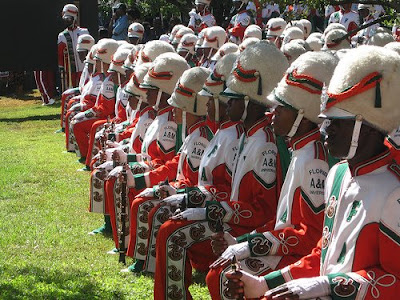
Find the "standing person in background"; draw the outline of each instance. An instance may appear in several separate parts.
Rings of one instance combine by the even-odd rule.
[[[112,37],[111,38],[115,40],[127,40],[127,33],[129,25],[130,24],[129,19],[126,13],[126,6],[124,3],[120,3],[113,7],[113,15],[111,20],[110,21],[108,29],[112,33]]]
[[[216,21],[213,15],[211,14],[210,7],[211,0],[196,0],[195,3],[196,7],[192,9],[189,13],[190,19],[188,25],[189,29],[190,28],[197,34],[203,29],[208,27],[215,26],[216,25]]]
[[[84,63],[79,58],[77,51],[77,43],[79,36],[90,33],[86,28],[77,27],[78,8],[72,4],[68,4],[64,6],[62,13],[62,18],[66,27],[67,28],[58,35],[58,64],[61,76],[62,86],[62,92],[69,88],[77,87],[79,84],[80,76],[84,67]]]

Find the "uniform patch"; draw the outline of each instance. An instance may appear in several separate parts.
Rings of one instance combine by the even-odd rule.
[[[160,147],[164,152],[168,152],[174,149],[175,149],[176,139],[177,126],[176,123],[172,122],[168,122],[165,124],[159,129],[158,138],[157,140]]]
[[[115,95],[115,90],[114,83],[111,81],[105,81],[102,86],[101,93],[102,96],[107,100],[111,100],[115,98],[116,94]]]

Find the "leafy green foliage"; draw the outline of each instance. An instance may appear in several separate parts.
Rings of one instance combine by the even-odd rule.
[[[88,232],[102,224],[103,219],[101,215],[87,213],[89,187],[88,182],[89,172],[76,172],[82,165],[76,162],[76,156],[71,153],[63,153],[65,136],[53,133],[59,126],[59,106],[42,107],[40,100],[29,100],[25,101],[1,98],[0,103],[0,154],[1,158],[0,183],[0,299],[153,299],[153,280],[151,276],[145,275],[121,274],[120,269],[124,267],[118,263],[118,256],[105,254],[114,247],[113,240],[100,236],[88,236]],[[205,282],[201,280],[190,288],[196,299],[210,299]],[[133,262],[129,258],[127,263]]]

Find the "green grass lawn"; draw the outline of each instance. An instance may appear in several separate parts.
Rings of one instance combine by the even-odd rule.
[[[114,247],[112,240],[101,236],[88,236],[88,232],[102,224],[102,215],[87,213],[89,201],[89,173],[75,171],[83,166],[76,162],[77,158],[71,153],[62,153],[65,149],[65,136],[53,133],[60,127],[59,115],[60,111],[59,102],[52,106],[42,106],[36,92],[21,99],[0,98],[0,259],[0,299],[153,299],[153,278],[147,275],[120,274],[120,270],[123,266],[117,262],[119,257],[105,254]],[[194,299],[210,299],[207,288],[204,283],[204,276],[197,274],[191,290]]]

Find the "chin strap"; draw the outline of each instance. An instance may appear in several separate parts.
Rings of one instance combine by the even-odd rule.
[[[159,89],[158,91],[156,103],[153,107],[157,112],[159,107],[161,97],[162,95],[162,91]]]
[[[104,69],[103,62],[101,62],[101,73],[104,74]]]
[[[362,117],[361,115],[357,115],[355,120],[355,124],[353,130],[352,138],[349,151],[347,156],[344,158],[348,160],[353,158],[356,153],[356,151],[358,147],[358,141],[361,128],[362,124]]]
[[[182,144],[185,140],[186,136],[186,111],[183,111],[182,109],[182,134],[181,132],[182,136]]]
[[[301,108],[298,112],[297,116],[293,124],[291,129],[287,135],[287,137],[291,138],[292,137],[295,135],[302,120],[304,116],[304,110],[302,109]]]
[[[219,122],[219,99],[218,97],[214,97],[215,113],[215,118],[214,116],[215,122]]]
[[[243,122],[246,119],[247,115],[247,109],[249,101],[249,97],[247,96],[245,96],[244,99],[245,103],[243,104],[245,105],[243,113],[241,119]]]
[[[118,71],[117,74],[118,80],[118,84],[120,87],[121,83],[121,75]]]

